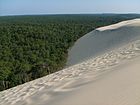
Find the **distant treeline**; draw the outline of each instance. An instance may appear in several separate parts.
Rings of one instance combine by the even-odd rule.
[[[98,27],[107,25],[115,23],[121,21],[138,17],[140,17],[140,15],[126,15],[106,14],[98,15],[94,14],[96,15],[51,15],[29,16],[1,16],[0,19],[0,91],[13,87],[38,78],[44,76],[62,69],[65,65],[67,60],[68,48],[72,46],[77,39],[81,37],[85,34]]]

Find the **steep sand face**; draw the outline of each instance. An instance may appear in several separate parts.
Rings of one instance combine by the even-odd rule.
[[[68,58],[67,65],[68,66],[74,65],[84,61],[92,57],[98,56],[104,53],[114,49],[114,48],[118,48],[118,47],[123,45],[124,44],[137,40],[139,37],[140,39],[140,19],[136,19],[132,20],[121,22],[117,24],[104,27],[99,28],[87,34],[78,40],[71,49],[70,49]]]

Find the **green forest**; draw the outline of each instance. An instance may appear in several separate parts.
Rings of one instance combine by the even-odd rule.
[[[80,14],[82,15],[49,15],[15,16],[0,16],[0,91],[19,85],[24,83],[41,77],[49,74],[55,72],[64,68],[67,60],[68,53],[68,49],[73,45],[75,41],[87,33],[96,28],[99,27],[119,22],[121,21],[135,18],[140,17],[140,15],[132,14],[130,15],[126,14],[104,14],[84,15]]]

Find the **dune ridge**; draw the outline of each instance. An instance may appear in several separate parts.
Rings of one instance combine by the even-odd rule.
[[[122,46],[135,41],[138,39],[140,39],[140,19],[133,19],[135,20],[131,20],[125,21],[115,24],[108,26],[102,27],[92,31],[89,33],[88,33],[79,39],[69,51],[68,57],[67,66],[71,66],[82,62],[87,60],[93,57],[99,56],[103,54],[116,49]]]
[[[98,28],[95,30],[101,31],[112,30],[117,29],[123,26],[140,26],[140,19],[132,19],[134,20],[129,20],[121,22],[111,25]]]
[[[111,71],[115,69],[110,69],[115,67],[123,62],[134,59],[135,58],[139,56],[140,56],[140,40],[139,40],[132,43],[130,43],[120,48],[113,51],[111,51],[95,58],[92,58],[84,62],[73,66],[52,74],[36,80],[32,81],[16,87],[0,92],[0,105],[43,105],[53,98],[55,99],[55,95],[52,95],[61,92],[63,93],[77,89],[81,86],[85,84],[95,80],[103,74],[109,71]]]

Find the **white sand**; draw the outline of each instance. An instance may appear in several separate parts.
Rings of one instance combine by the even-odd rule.
[[[133,59],[140,57],[140,41],[136,41],[120,48],[120,49],[115,50],[98,57],[89,59],[85,62],[78,64],[55,73],[47,76],[19,86],[10,89],[2,92],[0,92],[0,105],[95,105],[130,105],[134,105],[139,104],[140,92],[140,72],[138,68],[139,68],[139,59],[133,62]],[[126,64],[126,62],[130,62],[130,64]]]

